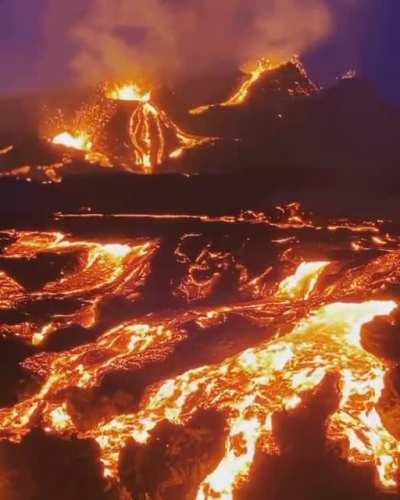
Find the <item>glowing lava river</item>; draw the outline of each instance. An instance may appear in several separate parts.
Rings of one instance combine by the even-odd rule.
[[[4,498],[18,487],[6,471],[21,465],[23,452],[34,435],[43,442],[88,445],[102,493],[87,493],[83,498],[155,499],[324,498],[325,481],[314,497],[295,484],[290,492],[283,484],[282,463],[311,464],[316,476],[324,476],[317,462],[325,462],[327,476],[333,468],[354,479],[352,498],[397,498],[400,450],[399,399],[397,395],[399,350],[400,233],[393,223],[378,221],[329,220],[305,215],[296,204],[278,209],[274,215],[249,213],[236,216],[178,215],[57,215],[50,229],[3,230],[0,234],[0,339],[2,351],[17,346],[21,354],[6,365],[16,376],[4,375],[0,414],[0,459],[7,449],[16,458],[12,464],[0,463],[0,492]]]

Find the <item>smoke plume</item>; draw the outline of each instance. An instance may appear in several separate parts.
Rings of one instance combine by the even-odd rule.
[[[70,68],[80,82],[92,82],[106,78],[122,79],[144,74],[165,80],[214,70],[232,64],[239,65],[263,56],[279,59],[290,57],[294,54],[302,54],[331,33],[333,26],[333,14],[327,0],[112,0],[90,0],[80,9],[73,1],[61,6],[59,0],[48,0],[47,19],[47,33],[55,46],[54,40],[69,39],[71,46],[69,57]],[[55,47],[54,53],[61,54]]]

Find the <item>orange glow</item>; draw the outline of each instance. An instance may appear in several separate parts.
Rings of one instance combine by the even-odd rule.
[[[52,139],[52,143],[57,145],[61,145],[70,148],[82,151],[91,151],[93,144],[89,136],[84,132],[78,132],[74,134],[68,132],[64,132],[57,135]]]
[[[60,109],[54,117],[49,117],[43,134],[51,144],[70,149],[70,152],[62,150],[62,157],[52,163],[32,166],[22,166],[0,172],[0,177],[21,177],[31,181],[31,177],[45,182],[59,183],[75,161],[73,151],[81,151],[86,162],[97,167],[114,168],[129,171],[139,171],[145,174],[153,174],[158,166],[182,158],[184,152],[217,141],[216,137],[203,137],[191,134],[183,130],[169,118],[167,114],[151,101],[151,93],[132,83],[118,85],[104,85],[86,102],[81,105],[72,118],[66,119]],[[126,120],[125,125],[125,135],[114,137],[113,120],[119,113]],[[118,101],[130,104],[131,114],[127,117],[122,113]],[[0,155],[4,155],[12,151],[13,145],[0,150]]]
[[[56,145],[61,145],[68,148],[85,152],[85,160],[92,164],[95,164],[102,167],[112,167],[110,161],[106,155],[102,153],[93,150],[94,145],[88,133],[83,132],[79,132],[74,135],[68,132],[63,132],[54,137],[51,142]],[[40,168],[52,182],[62,182],[62,177],[61,170],[72,162],[71,158],[66,157],[60,162],[45,166]]]
[[[181,130],[166,114],[150,102],[145,102],[138,105],[137,109],[132,114],[129,125],[129,134],[133,146],[135,158],[135,164],[141,167],[142,171],[147,174],[152,173],[155,167],[161,164],[168,158],[175,159],[181,156],[185,150],[191,149],[216,140],[216,138],[200,137],[189,134]]]
[[[4,272],[0,272],[0,309],[12,309],[27,300],[45,300],[54,297],[83,299],[83,305],[73,313],[55,319],[40,327],[33,323],[24,323],[7,328],[8,332],[37,346],[43,344],[52,333],[60,328],[75,324],[87,327],[93,326],[97,320],[97,309],[102,298],[116,294],[135,296],[135,288],[140,286],[149,269],[147,266],[149,258],[157,248],[156,242],[151,241],[140,244],[101,243],[88,241],[70,240],[62,233],[20,232],[13,243],[4,250],[4,256],[12,258],[34,258],[43,253],[63,254],[65,255],[77,253],[80,257],[78,266],[73,270],[64,274],[57,280],[48,282],[41,291],[29,292]],[[136,277],[137,283],[132,282]]]
[[[115,244],[106,244],[102,246],[104,250],[109,253],[116,258],[122,258],[122,259],[128,255],[132,250],[132,249],[129,245]]]
[[[289,298],[294,298],[301,296],[307,299],[312,291],[320,275],[329,262],[312,262],[308,263],[301,263],[295,274],[285,279],[279,286],[279,295],[286,296]]]
[[[239,88],[237,92],[226,101],[220,104],[222,106],[234,106],[242,104],[248,96],[250,90],[254,83],[266,72],[279,67],[282,63],[274,65],[269,59],[263,59],[258,60],[255,66],[247,71],[246,72],[248,76],[246,80],[242,84]]]
[[[128,101],[149,102],[151,97],[151,92],[142,90],[138,85],[131,83],[127,84],[124,84],[120,86],[113,86],[106,91],[107,98],[114,100]]]
[[[150,261],[161,243],[150,239],[135,241],[95,241],[73,238],[61,232],[9,231],[0,235],[4,241],[2,259],[29,261],[42,254],[75,254],[77,264],[37,290],[28,290],[5,271],[0,271],[0,310],[16,311],[26,302],[73,299],[79,303],[78,309],[63,315],[52,313],[45,323],[28,322],[1,326],[2,334],[17,337],[40,348],[54,331],[73,325],[89,327],[103,324],[102,330],[80,345],[61,351],[44,350],[25,359],[21,367],[41,379],[38,387],[14,405],[0,409],[0,439],[18,443],[34,428],[40,427],[47,433],[66,438],[73,436],[96,441],[104,476],[111,482],[118,482],[120,459],[127,445],[133,442],[148,447],[163,422],[186,427],[200,410],[217,412],[224,420],[223,448],[217,462],[213,462],[196,484],[195,498],[231,500],[247,481],[258,451],[271,455],[283,452],[275,436],[275,416],[283,412],[302,411],[327,378],[333,374],[337,399],[326,421],[326,440],[341,448],[343,458],[356,465],[368,465],[375,471],[377,487],[395,491],[399,468],[400,443],[386,426],[385,409],[382,405],[386,379],[393,366],[392,362],[369,351],[363,338],[363,327],[379,316],[383,335],[390,335],[384,324],[398,324],[397,286],[400,282],[400,239],[385,230],[382,221],[316,220],[302,212],[298,203],[277,209],[279,217],[256,213],[195,219],[208,224],[265,224],[273,236],[270,240],[279,257],[273,262],[268,253],[267,266],[256,271],[240,259],[245,247],[230,251],[219,248],[202,233],[183,234],[169,256],[177,267],[178,279],[170,284],[173,309],[168,301],[157,311],[144,311],[122,319],[115,308],[114,324],[99,322],[99,312],[109,298],[132,302],[145,295],[144,283],[157,264]],[[89,402],[108,377],[125,373],[150,375],[135,403],[123,408],[111,404],[104,413],[94,407],[90,420],[74,403],[73,393],[82,393]],[[176,363],[194,336],[212,350],[212,356],[192,363],[186,359],[183,367]],[[222,351],[221,344],[233,343],[237,319],[247,326],[235,350]],[[233,281],[236,295],[223,294],[223,303],[213,302],[220,297],[218,286],[225,279]],[[361,263],[351,245],[356,241],[372,250]],[[318,243],[319,258],[310,259],[310,235],[313,231]],[[332,253],[324,242],[335,240]],[[213,342],[222,331],[227,338]],[[165,361],[166,371],[159,370]]]
[[[335,441],[346,437],[349,441],[349,460],[356,463],[371,462],[375,464],[379,480],[384,487],[394,487],[397,468],[396,460],[400,452],[400,444],[387,432],[374,408],[382,393],[384,376],[387,367],[375,357],[364,350],[359,341],[361,327],[376,316],[389,314],[397,307],[393,301],[371,301],[362,303],[333,303],[315,310],[310,316],[299,322],[292,332],[277,340],[268,342],[228,359],[219,365],[211,365],[192,370],[149,389],[137,414],[119,416],[87,433],[98,441],[101,451],[106,476],[114,477],[119,455],[128,439],[133,439],[139,443],[146,443],[156,425],[164,419],[183,426],[198,409],[217,409],[225,414],[228,428],[224,456],[217,467],[200,485],[197,498],[216,498],[231,499],[233,492],[246,478],[254,458],[256,446],[260,446],[266,453],[274,453],[278,449],[271,433],[271,417],[275,412],[293,409],[301,404],[303,394],[317,387],[328,373],[340,373],[342,399],[339,407],[330,419],[328,437]]]
[[[91,213],[86,214],[60,213],[55,214],[57,220],[70,219],[111,217],[117,219],[148,220],[194,222],[205,224],[211,224],[220,223],[232,225],[238,224],[259,225],[284,231],[309,228],[318,231],[328,231],[332,233],[343,231],[353,235],[356,239],[355,243],[359,241],[359,237],[363,238],[364,248],[373,248],[386,246],[400,241],[398,237],[381,231],[382,221],[354,221],[347,219],[325,221],[322,225],[320,220],[315,220],[311,217],[303,213],[300,205],[295,201],[283,207],[279,206],[275,207],[276,214],[272,216],[261,212],[247,211],[243,212],[238,215],[230,215],[212,216],[204,214],[166,213],[161,214],[147,213],[117,213],[113,214]],[[272,240],[273,243],[281,244],[294,242],[296,238],[292,235]]]
[[[12,151],[13,151],[14,147],[13,145],[10,145],[3,148],[0,148],[0,155],[5,155]]]
[[[243,71],[246,75],[245,79],[236,92],[228,99],[217,105],[225,107],[237,106],[245,102],[253,85],[267,72],[277,68],[283,64],[282,62],[277,64],[272,63],[272,61],[268,59],[262,58],[252,67],[248,67]],[[216,105],[204,105],[190,110],[189,113],[195,115],[202,114]]]

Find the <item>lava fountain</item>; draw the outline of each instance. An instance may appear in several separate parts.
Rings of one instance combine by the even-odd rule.
[[[56,145],[60,145],[81,151],[90,152],[93,146],[93,144],[88,134],[84,132],[71,133],[69,132],[64,132],[57,135],[52,139],[52,143]]]
[[[110,87],[106,90],[106,98],[119,101],[128,101],[149,102],[151,98],[151,92],[142,90],[138,85],[130,83],[119,85],[114,85]]]

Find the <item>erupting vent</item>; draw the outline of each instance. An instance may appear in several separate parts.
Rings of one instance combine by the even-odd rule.
[[[193,115],[201,115],[214,108],[216,114],[207,114],[203,118],[191,117],[192,126],[201,131],[201,135],[192,134],[178,126],[158,104],[153,92],[134,83],[105,84],[89,99],[80,108],[71,119],[66,119],[61,110],[47,116],[42,134],[48,140],[37,149],[45,153],[36,160],[35,156],[22,159],[21,154],[12,145],[0,148],[0,158],[5,167],[0,172],[0,177],[14,177],[43,182],[61,182],[65,175],[82,172],[85,168],[101,167],[146,174],[172,172],[190,174],[217,169],[236,169],[238,165],[245,167],[251,157],[249,148],[263,148],[266,140],[271,140],[268,130],[276,134],[286,122],[290,122],[293,104],[295,118],[298,122],[298,111],[291,97],[311,97],[319,90],[308,77],[301,63],[296,59],[276,64],[267,59],[261,59],[254,65],[243,70],[243,81],[230,97],[220,103],[201,106],[188,111]],[[262,156],[257,150],[253,162],[260,164]],[[228,115],[217,113],[227,108],[232,110]],[[218,148],[204,147],[219,142]],[[254,121],[248,111],[255,112]],[[191,154],[185,155],[191,149]]]
[[[114,100],[124,101],[128,101],[149,102],[151,98],[151,92],[144,91],[140,89],[138,85],[132,84],[127,84],[119,86],[113,86],[106,91],[107,98]]]
[[[118,112],[118,102],[126,104],[132,103],[132,110],[130,118],[126,126],[131,143],[130,161],[127,162],[127,169],[136,169],[146,174],[153,173],[154,168],[162,164],[169,159],[172,160],[180,157],[185,150],[195,148],[205,144],[214,142],[217,138],[195,136],[187,133],[182,130],[162,111],[151,101],[151,92],[144,91],[134,84],[119,85],[106,88],[105,93],[106,98],[115,103],[114,114]],[[100,128],[104,128],[108,113],[104,110],[100,110],[100,114],[105,116],[105,120],[100,120],[98,128],[92,126],[92,134],[84,131],[64,132],[56,135],[52,140],[53,144],[84,152],[87,161],[109,167],[113,160],[113,154],[106,141],[99,145],[96,139]],[[118,142],[123,143],[125,138],[121,137]],[[115,158],[116,164],[120,162],[120,158]],[[118,138],[112,137],[114,143]]]
[[[89,136],[85,133],[77,132],[76,134],[72,134],[68,132],[64,132],[57,135],[53,138],[52,143],[58,145],[62,145],[68,148],[76,149],[80,151],[84,151],[89,152],[91,151],[93,145],[91,141]]]

